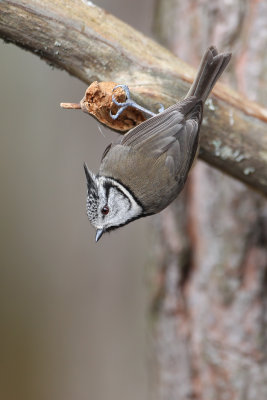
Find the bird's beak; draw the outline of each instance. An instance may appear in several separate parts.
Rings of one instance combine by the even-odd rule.
[[[104,229],[97,229],[96,234],[96,241],[97,243],[103,234],[104,233]]]

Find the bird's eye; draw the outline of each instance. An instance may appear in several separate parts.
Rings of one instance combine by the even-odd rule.
[[[107,215],[109,212],[109,208],[106,204],[102,209],[101,211],[103,215]]]

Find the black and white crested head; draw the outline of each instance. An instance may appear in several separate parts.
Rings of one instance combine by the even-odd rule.
[[[97,230],[96,237],[96,241],[99,240],[103,233],[120,227],[142,216],[143,212],[143,208],[127,188],[126,188],[119,182],[114,179],[108,177],[95,175],[87,168],[86,164],[84,164],[85,173],[87,181],[87,204],[86,209],[88,218],[91,223]]]

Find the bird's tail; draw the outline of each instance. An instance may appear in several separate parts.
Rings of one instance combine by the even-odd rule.
[[[192,85],[186,97],[195,96],[205,102],[216,82],[219,78],[223,72],[229,62],[231,57],[231,53],[224,53],[218,54],[217,50],[214,46],[210,46],[205,53],[202,59],[198,72]]]

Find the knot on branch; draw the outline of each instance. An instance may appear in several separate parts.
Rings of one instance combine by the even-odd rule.
[[[112,102],[112,94],[119,103],[124,102],[126,99],[125,91],[120,87],[114,89],[117,83],[113,82],[100,82],[94,81],[87,89],[83,98],[79,104],[75,103],[61,103],[61,108],[74,109],[80,109],[96,118],[98,121],[112,129],[122,133],[126,132],[142,122],[146,119],[141,111],[136,109],[133,107],[127,107],[115,120],[111,118],[110,113],[115,114],[118,110],[118,106]]]

